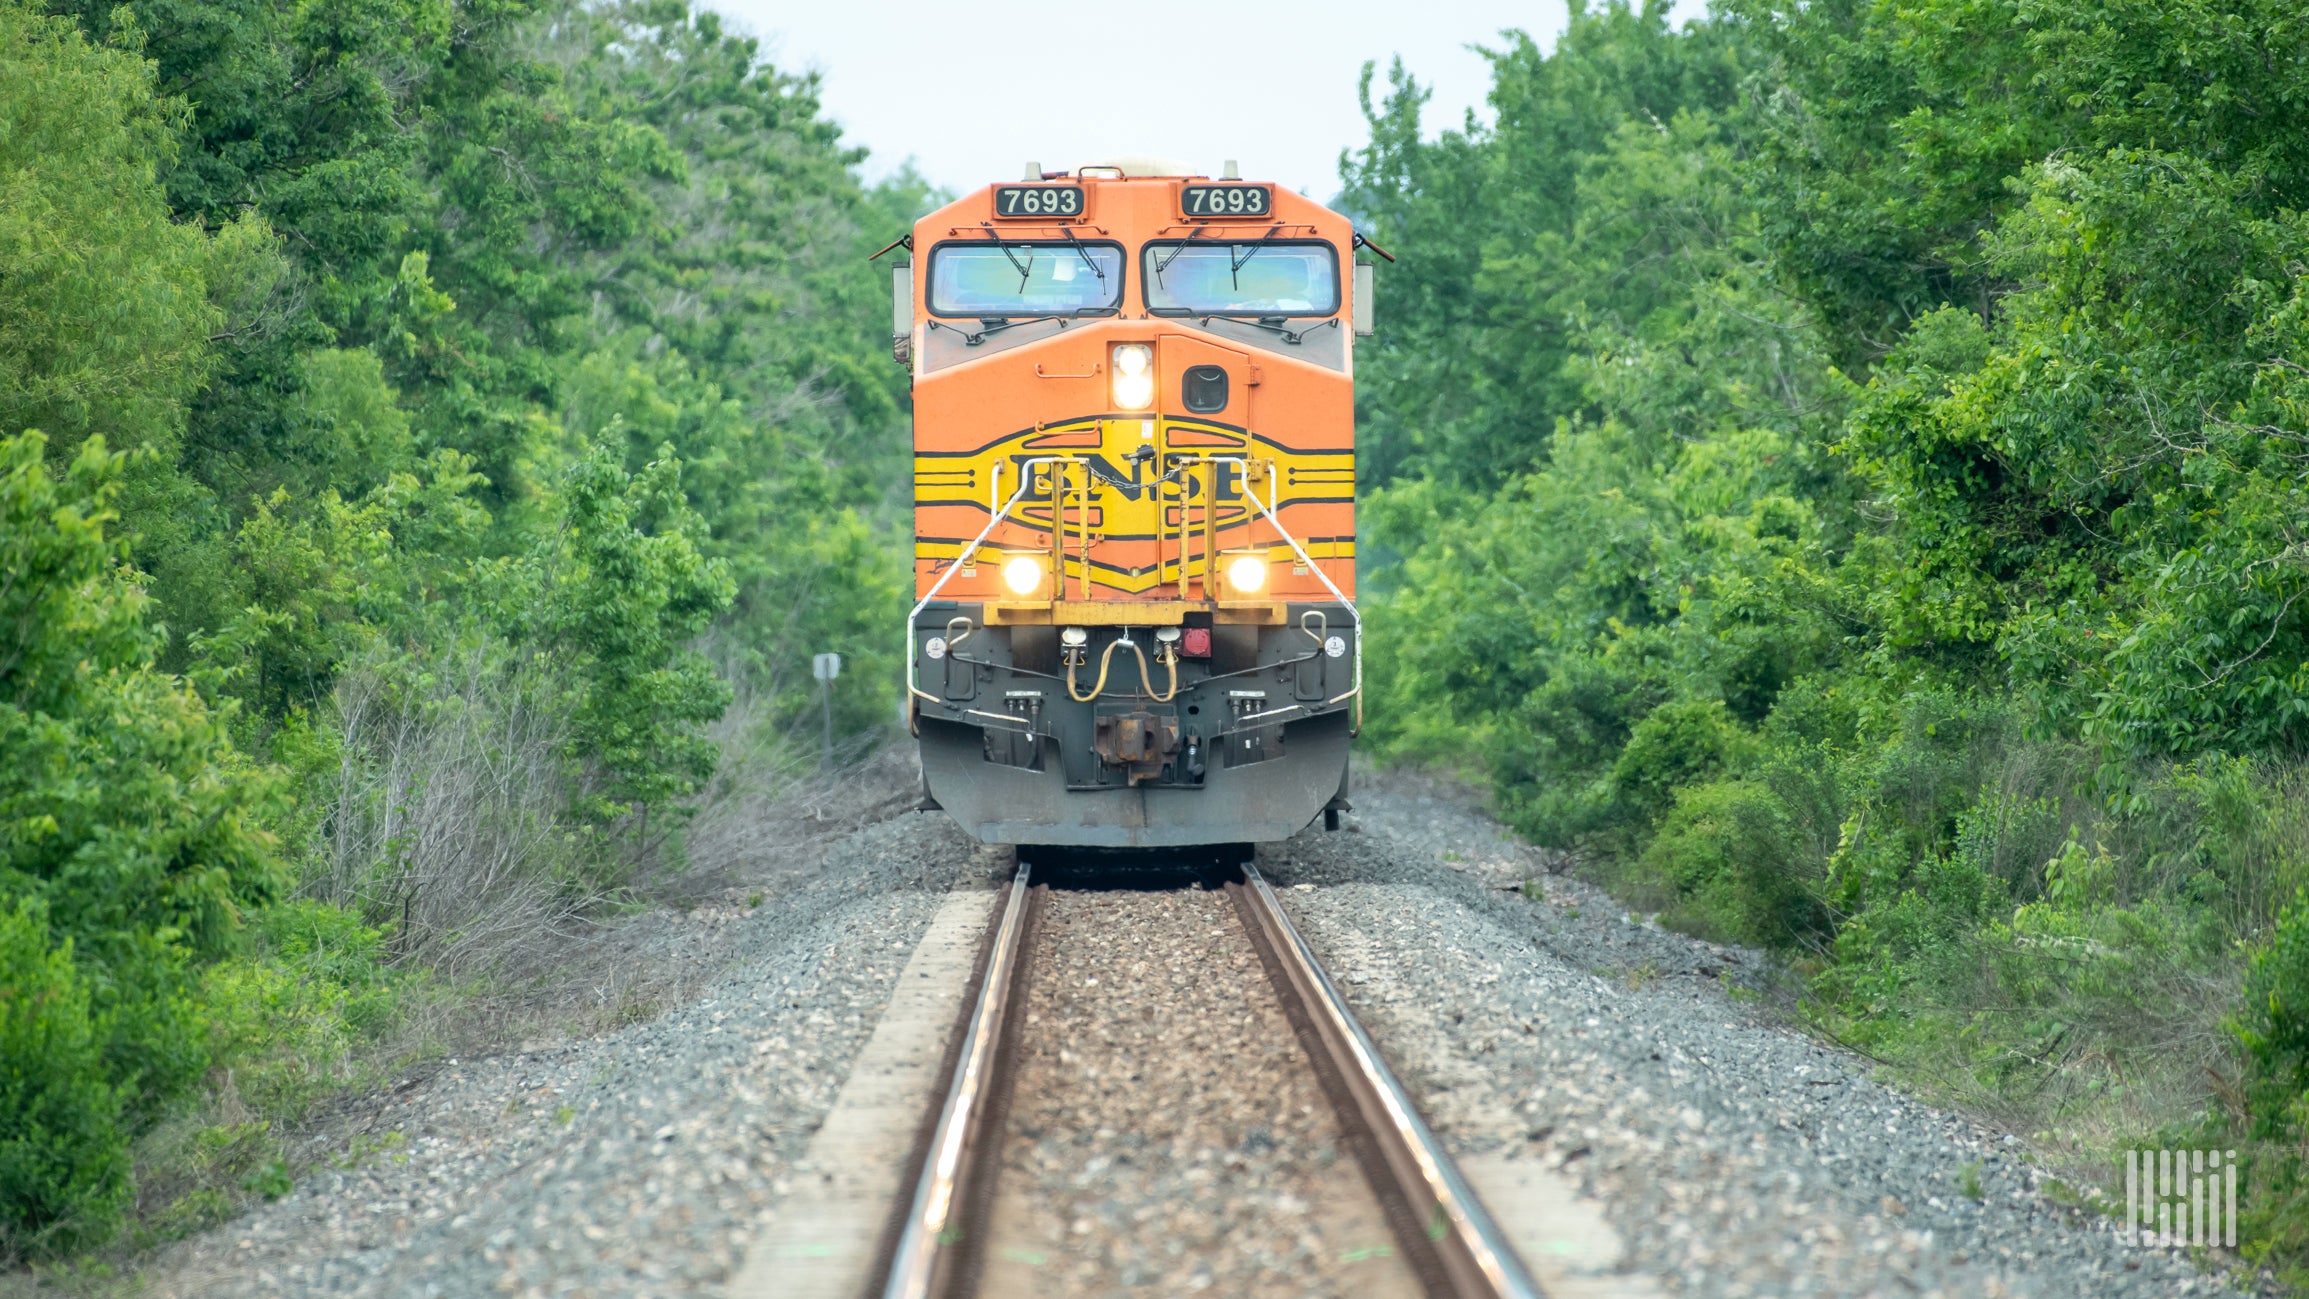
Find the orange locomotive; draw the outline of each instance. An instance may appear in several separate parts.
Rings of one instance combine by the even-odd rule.
[[[921,219],[896,274],[895,349],[913,371],[917,603],[908,621],[907,683],[928,795],[978,837],[993,843],[1155,847],[1279,840],[1345,805],[1348,744],[1360,718],[1361,633],[1355,608],[1353,350],[1370,317],[1370,269],[1354,259],[1363,242],[1345,218],[1279,186],[1188,175],[1180,168],[1132,160],[984,188]]]

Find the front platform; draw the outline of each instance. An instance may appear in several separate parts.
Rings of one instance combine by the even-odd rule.
[[[1345,787],[1352,721],[1343,710],[1282,724],[1279,754],[1266,760],[1233,766],[1214,761],[1198,788],[1137,784],[1088,791],[1068,788],[1064,762],[1052,762],[1042,771],[988,760],[985,732],[976,726],[923,716],[919,724],[922,767],[927,791],[969,834],[988,843],[1136,848],[1281,841],[1306,828]]]

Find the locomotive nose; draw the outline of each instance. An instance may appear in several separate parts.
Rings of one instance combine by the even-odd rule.
[[[916,222],[898,332],[912,331],[916,596],[907,666],[927,790],[968,831],[989,842],[1147,847],[1276,839],[1298,832],[1341,790],[1361,692],[1354,598],[1353,373],[1339,272],[1353,231],[1347,220],[1277,186],[1111,166],[994,185]]]

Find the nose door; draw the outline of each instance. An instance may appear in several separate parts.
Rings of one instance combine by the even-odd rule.
[[[1236,448],[1243,446],[1242,433],[1252,427],[1252,412],[1259,375],[1249,354],[1197,335],[1167,334],[1160,338],[1158,351],[1159,407],[1165,417],[1165,450],[1222,446]]]

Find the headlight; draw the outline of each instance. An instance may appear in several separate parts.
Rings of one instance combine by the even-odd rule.
[[[1225,571],[1228,584],[1238,592],[1255,593],[1263,588],[1267,574],[1267,565],[1264,559],[1256,555],[1245,554],[1237,556],[1228,561]]]
[[[1151,347],[1139,344],[1116,345],[1111,351],[1112,379],[1112,396],[1117,407],[1126,410],[1143,410],[1151,406],[1154,398],[1155,379],[1153,374]]]
[[[1043,585],[1045,569],[1043,563],[1039,558],[1029,555],[1015,555],[1004,561],[1002,572],[1004,583],[1013,593],[1022,596],[1034,594]]]

